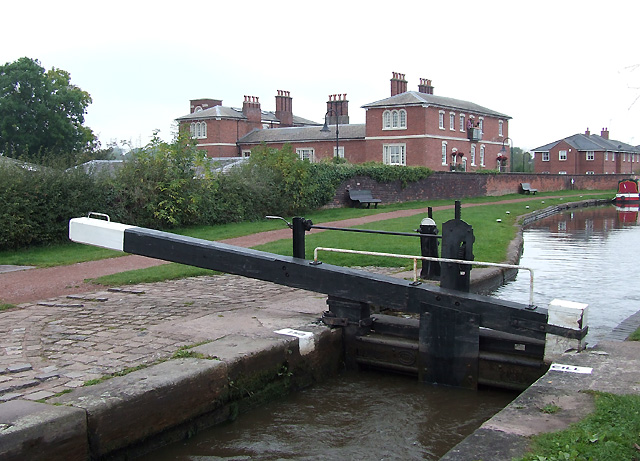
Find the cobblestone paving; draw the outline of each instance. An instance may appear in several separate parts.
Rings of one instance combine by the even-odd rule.
[[[247,336],[273,334],[274,329],[299,326],[317,320],[326,308],[326,296],[256,280],[228,275],[218,275],[143,285],[52,299],[43,302],[27,304],[0,313],[0,402],[20,398],[32,400],[44,399],[83,385],[87,381],[134,367],[145,365],[169,358],[181,347],[218,339],[232,333]]]

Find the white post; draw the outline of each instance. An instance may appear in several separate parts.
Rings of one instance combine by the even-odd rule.
[[[588,304],[568,301],[564,300],[555,299],[549,303],[548,312],[548,324],[579,331],[585,328],[588,324],[587,320],[588,308]],[[547,334],[545,348],[545,362],[551,362],[556,357],[569,350],[581,351],[585,349],[586,345],[585,339],[573,339],[551,334]]]

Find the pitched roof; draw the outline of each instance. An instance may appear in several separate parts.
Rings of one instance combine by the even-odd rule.
[[[207,109],[192,113],[176,118],[177,121],[193,121],[214,118],[245,120],[248,119],[241,110],[243,109],[217,105]],[[269,122],[278,123],[280,122],[273,111],[261,111],[261,118],[262,122],[269,123]],[[319,126],[322,124],[294,115],[293,116],[293,121],[294,125],[312,125]]]
[[[553,142],[531,150],[534,152],[547,152],[561,142],[564,141],[572,147],[579,151],[603,151],[640,153],[639,149],[626,143],[620,141],[607,139],[599,135],[594,134],[588,135],[580,133]]]
[[[391,107],[415,105],[427,105],[451,109],[462,110],[466,112],[488,115],[510,119],[510,116],[492,110],[471,102],[452,98],[423,93],[412,91],[407,91],[387,98],[361,106],[366,109],[384,107]]]
[[[329,125],[329,132],[323,132],[316,126],[292,127],[265,129],[258,129],[252,131],[238,140],[238,144],[250,144],[266,142],[280,142],[284,143],[291,142],[314,141],[331,141],[336,139],[335,132],[335,125]],[[365,136],[365,124],[351,124],[349,125],[339,125],[339,129],[338,140],[353,140],[360,139],[364,140]]]

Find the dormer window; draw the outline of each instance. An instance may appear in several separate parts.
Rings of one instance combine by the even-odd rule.
[[[384,111],[383,116],[383,130],[406,129],[407,123],[407,117],[406,112],[403,108],[399,110],[388,110]]]

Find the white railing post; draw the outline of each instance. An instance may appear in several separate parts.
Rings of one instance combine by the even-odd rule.
[[[548,324],[579,331],[584,329],[588,324],[588,304],[556,299],[550,302],[548,309]],[[585,349],[586,345],[585,339],[573,339],[547,333],[545,347],[545,361],[550,362],[556,357],[569,350],[581,351]]]

